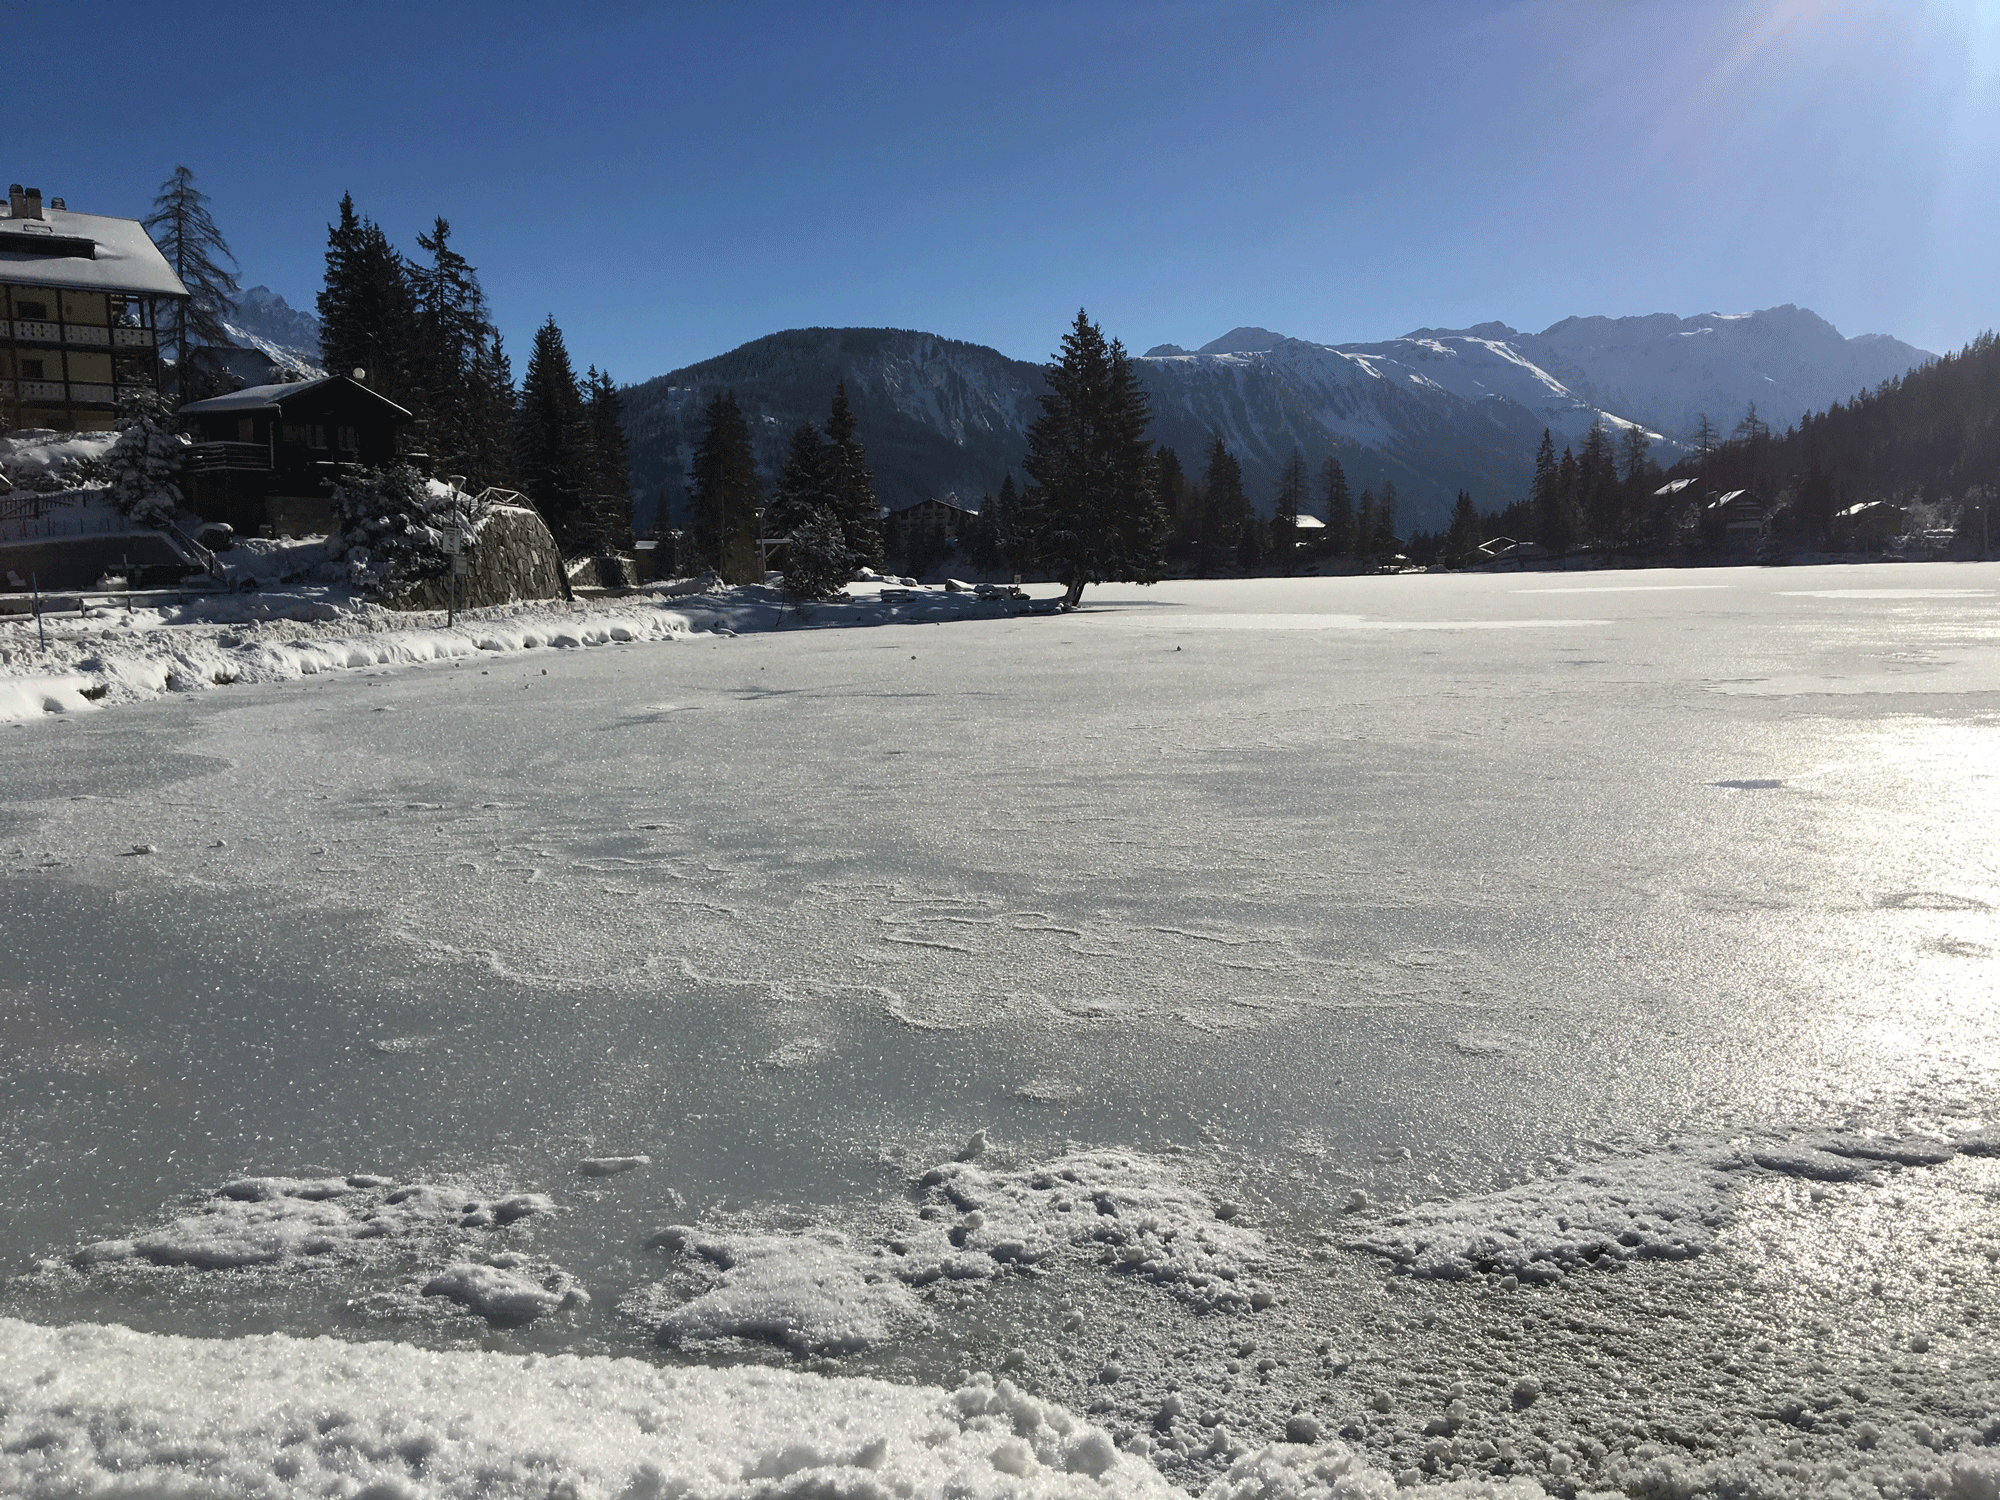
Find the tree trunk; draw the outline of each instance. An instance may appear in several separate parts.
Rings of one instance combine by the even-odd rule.
[[[1079,577],[1071,580],[1067,585],[1064,600],[1066,607],[1074,608],[1078,605],[1087,582],[1085,578]]]

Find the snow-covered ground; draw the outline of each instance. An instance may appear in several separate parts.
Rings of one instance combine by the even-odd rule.
[[[342,609],[316,619],[70,618],[57,667],[108,691],[1,727],[0,1203],[0,1490],[248,1494],[1032,1494],[1386,1495],[1403,1483],[1566,1495],[1990,1495],[2000,1471],[2000,1143],[1995,1065],[2000,566],[1849,568],[1198,583],[1092,591],[1078,614],[1014,619],[946,594],[791,612],[759,593],[486,612],[460,626]],[[10,635],[0,673],[58,675]],[[200,681],[168,687],[172,650]]]

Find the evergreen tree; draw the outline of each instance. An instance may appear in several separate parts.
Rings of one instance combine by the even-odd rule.
[[[1356,506],[1352,557],[1365,564],[1374,561],[1376,554],[1377,529],[1376,502],[1371,490],[1364,488]]]
[[[1346,477],[1337,458],[1329,456],[1322,465],[1321,480],[1326,526],[1325,546],[1330,556],[1345,557],[1352,555],[1354,536],[1354,508]]]
[[[881,569],[884,560],[881,527],[881,509],[864,449],[856,437],[857,424],[842,381],[837,384],[825,432],[831,450],[825,455],[825,482],[827,498],[839,520],[847,544],[849,572],[862,568]]]
[[[713,397],[705,411],[705,430],[694,456],[691,478],[691,540],[695,556],[729,584],[760,583],[761,571],[756,549],[758,515],[764,498],[748,425],[732,391]]]
[[[118,511],[144,526],[165,526],[184,505],[180,481],[190,440],[178,430],[173,403],[168,398],[143,386],[121,393],[117,437],[105,457],[108,474],[107,496]]]
[[[1376,503],[1374,538],[1371,554],[1379,560],[1392,558],[1400,551],[1400,540],[1397,534],[1396,504],[1398,495],[1393,481],[1385,481],[1382,494]]]
[[[1026,565],[1021,548],[1019,518],[1020,496],[1010,469],[1004,476],[1001,488],[995,498],[994,534],[1003,559],[1009,566],[1019,568]]]
[[[1163,576],[1166,523],[1155,487],[1157,470],[1146,437],[1149,415],[1145,393],[1120,342],[1108,342],[1081,310],[1044,376],[1049,390],[1039,398],[1043,413],[1030,427],[1025,465],[1031,484],[1021,506],[1024,531],[1034,557],[1066,584],[1065,603],[1075,606],[1087,584],[1113,577],[1151,583]]]
[[[787,594],[799,602],[837,597],[849,577],[847,541],[837,515],[830,508],[822,507],[807,511],[790,530],[782,585]]]
[[[1297,519],[1305,504],[1308,480],[1305,461],[1296,447],[1281,472],[1274,516],[1270,529],[1272,550],[1283,572],[1288,575],[1296,569]]]
[[[767,536],[788,536],[824,511],[832,515],[835,528],[843,538],[838,511],[833,510],[827,487],[829,448],[813,425],[804,422],[794,430],[787,459],[776,480],[762,525]]]
[[[240,287],[231,269],[236,263],[208,209],[209,198],[195,187],[194,173],[179,165],[161,187],[143,226],[190,294],[187,299],[173,302],[169,325],[163,332],[172,347],[177,379],[190,373],[189,353],[196,347],[229,346],[232,342],[222,324],[234,312],[234,296]],[[195,392],[182,388],[182,400],[195,399]]]
[[[1457,495],[1443,546],[1444,555],[1455,565],[1463,566],[1465,560],[1480,544],[1480,518],[1468,491],[1460,490]]]
[[[481,343],[474,357],[467,389],[465,447],[462,462],[468,485],[476,493],[489,485],[512,490],[520,485],[516,450],[517,400],[510,362],[497,330]]]
[[[1192,571],[1198,564],[1201,551],[1205,509],[1202,491],[1186,476],[1176,449],[1162,446],[1155,453],[1156,487],[1163,513],[1167,519],[1166,554],[1176,566]]]
[[[1198,565],[1202,575],[1229,569],[1239,564],[1244,520],[1250,509],[1244,490],[1240,465],[1218,434],[1212,440],[1203,477],[1203,524]]]
[[[586,439],[583,401],[561,332],[551,315],[536,334],[521,388],[516,439],[517,466],[526,493],[548,524],[557,543],[566,555],[574,555],[591,545],[584,518],[583,462]]]
[[[611,375],[592,366],[584,381],[583,446],[580,468],[581,493],[579,539],[585,549],[599,555],[626,551],[633,543],[631,484],[628,447],[622,424],[622,405]]]
[[[324,286],[318,298],[323,363],[334,373],[347,374],[358,367],[371,388],[394,401],[401,397],[413,352],[419,341],[417,305],[406,264],[378,225],[356,214],[350,194],[342,197],[339,223],[330,226]]]
[[[1550,518],[1550,528],[1543,542],[1559,554],[1565,553],[1575,545],[1577,534],[1577,498],[1579,486],[1579,467],[1571,449],[1566,446],[1556,468],[1553,509]]]
[[[1555,456],[1551,432],[1546,427],[1536,455],[1534,476],[1529,502],[1533,523],[1531,539],[1555,552],[1566,552],[1573,541],[1573,529],[1570,523],[1567,496],[1562,483],[1560,467]]]
[[[411,261],[405,266],[414,312],[413,336],[407,359],[402,399],[422,423],[428,452],[436,471],[471,474],[475,439],[478,365],[493,332],[476,272],[449,244],[450,224],[440,216],[429,235],[419,234],[418,245],[431,256],[428,262]]]
[[[1623,513],[1624,491],[1618,477],[1613,443],[1600,418],[1594,422],[1586,434],[1581,453],[1577,455],[1577,508],[1584,520],[1591,541],[1598,546],[1614,546],[1624,534]]]

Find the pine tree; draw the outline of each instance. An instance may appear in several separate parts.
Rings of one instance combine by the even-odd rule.
[[[793,433],[787,459],[774,484],[762,527],[768,536],[788,536],[823,512],[831,514],[837,533],[844,537],[838,512],[833,510],[827,486],[829,448],[814,425],[802,422]]]
[[[1081,309],[1058,354],[1044,372],[1049,391],[1039,398],[1043,413],[1030,427],[1025,465],[1031,485],[1021,507],[1025,531],[1034,557],[1066,584],[1065,602],[1074,607],[1087,584],[1115,577],[1149,584],[1164,576],[1165,519],[1155,487],[1157,471],[1145,433],[1150,419],[1145,393],[1120,342],[1106,340]]]
[[[1204,513],[1203,495],[1199,487],[1187,478],[1176,449],[1163,446],[1155,452],[1156,486],[1163,514],[1167,517],[1168,532],[1165,546],[1168,558],[1177,566],[1191,570],[1197,566],[1200,553]]]
[[[197,347],[230,346],[232,342],[223,324],[234,311],[234,297],[239,288],[235,275],[222,263],[237,264],[207,207],[209,199],[195,187],[194,173],[180,165],[161,187],[143,226],[190,294],[187,299],[174,301],[166,335],[172,346],[177,380],[191,372],[190,353]],[[182,400],[194,399],[194,391],[182,389]]]
[[[537,331],[521,387],[516,436],[517,464],[523,487],[566,555],[575,555],[591,543],[584,524],[582,459],[585,442],[583,401],[561,332],[552,316]]]
[[[464,257],[450,247],[450,223],[440,216],[429,235],[419,234],[417,244],[431,256],[428,262],[411,261],[405,266],[414,309],[413,337],[402,398],[422,423],[429,455],[437,471],[470,473],[474,438],[477,366],[492,331],[477,274]]]
[[[1568,496],[1555,455],[1551,433],[1546,427],[1537,453],[1530,502],[1534,525],[1533,540],[1557,553],[1566,552],[1573,541],[1574,531],[1570,518]]]
[[[479,346],[471,368],[467,397],[464,469],[474,493],[488,486],[512,489],[519,486],[516,446],[517,398],[509,359],[500,336],[496,330]]]
[[[1393,481],[1385,481],[1382,496],[1377,500],[1372,555],[1379,559],[1393,558],[1400,550],[1396,516],[1397,492]]]
[[[837,385],[825,430],[830,449],[825,458],[825,482],[827,497],[842,527],[848,552],[850,572],[862,568],[880,569],[884,561],[881,528],[881,510],[864,450],[856,436],[857,425],[842,380]]]
[[[1600,546],[1615,545],[1623,533],[1623,490],[1618,477],[1613,443],[1600,418],[1594,422],[1586,434],[1581,452],[1577,457],[1577,508],[1584,519],[1591,542]]]
[[[611,375],[592,366],[584,379],[583,446],[580,465],[580,539],[588,550],[599,555],[627,551],[633,544],[632,505],[628,447],[622,424],[622,404]]]
[[[761,571],[756,550],[757,522],[763,496],[748,425],[732,391],[713,397],[705,411],[705,431],[693,458],[689,507],[692,513],[691,539],[696,556],[729,584],[760,583]]]
[[[180,480],[190,439],[178,431],[173,403],[165,396],[140,386],[121,395],[117,437],[106,455],[108,498],[120,513],[145,526],[164,526],[184,504]]]
[[[1202,514],[1203,521],[1198,568],[1203,575],[1231,568],[1239,564],[1244,520],[1250,509],[1243,485],[1240,465],[1218,434],[1213,438],[1208,452],[1202,484],[1203,501]]]
[[[1353,557],[1364,564],[1373,562],[1376,556],[1377,522],[1375,497],[1370,489],[1364,489],[1355,508]]]
[[[1464,561],[1480,544],[1480,518],[1468,491],[1460,490],[1456,498],[1444,544],[1444,552],[1454,564],[1462,566]]]
[[[1347,479],[1337,458],[1329,456],[1322,465],[1321,480],[1326,526],[1325,546],[1330,556],[1345,557],[1352,555],[1354,536],[1354,509]]]
[[[1281,472],[1275,512],[1271,527],[1271,546],[1284,573],[1290,575],[1296,569],[1297,519],[1306,502],[1307,486],[1307,469],[1302,455],[1296,448]]]
[[[1559,554],[1565,554],[1574,546],[1577,534],[1577,500],[1579,485],[1579,467],[1571,449],[1566,446],[1556,467],[1551,509],[1545,520],[1544,544]]]
[[[1003,561],[1009,566],[1017,569],[1026,566],[1019,538],[1020,496],[1010,469],[1005,473],[1001,487],[994,500],[993,532]]]
[[[393,400],[401,398],[419,336],[417,306],[406,263],[377,224],[356,215],[350,194],[342,196],[339,224],[330,226],[325,285],[318,299],[323,359],[329,369],[343,375],[359,367],[371,389]]]

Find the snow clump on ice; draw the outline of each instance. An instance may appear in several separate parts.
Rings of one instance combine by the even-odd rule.
[[[669,1312],[657,1331],[662,1343],[683,1344],[731,1337],[768,1340],[804,1353],[846,1353],[881,1343],[899,1329],[926,1320],[920,1305],[883,1260],[855,1250],[845,1236],[835,1231],[730,1235],[677,1226],[662,1230],[650,1243],[680,1255],[684,1262],[714,1278],[714,1285]]]
[[[107,1240],[84,1246],[72,1259],[81,1269],[130,1261],[203,1270],[279,1265],[317,1257],[369,1258],[384,1248],[462,1231],[490,1230],[554,1211],[551,1199],[531,1192],[483,1199],[456,1185],[423,1183],[399,1184],[387,1178],[357,1173],[351,1176],[305,1179],[277,1176],[247,1177],[225,1184],[195,1210],[130,1238]]]
[[[1231,1206],[1214,1204],[1165,1163],[1133,1153],[1102,1150],[1072,1154],[1041,1166],[1007,1170],[962,1160],[941,1165],[923,1176],[927,1212],[943,1234],[891,1245],[908,1261],[901,1275],[910,1282],[997,1275],[1004,1266],[1033,1270],[1065,1248],[1092,1249],[1102,1263],[1162,1285],[1199,1311],[1267,1306],[1272,1298],[1253,1278],[1270,1260],[1269,1244],[1260,1232],[1236,1222]]]

